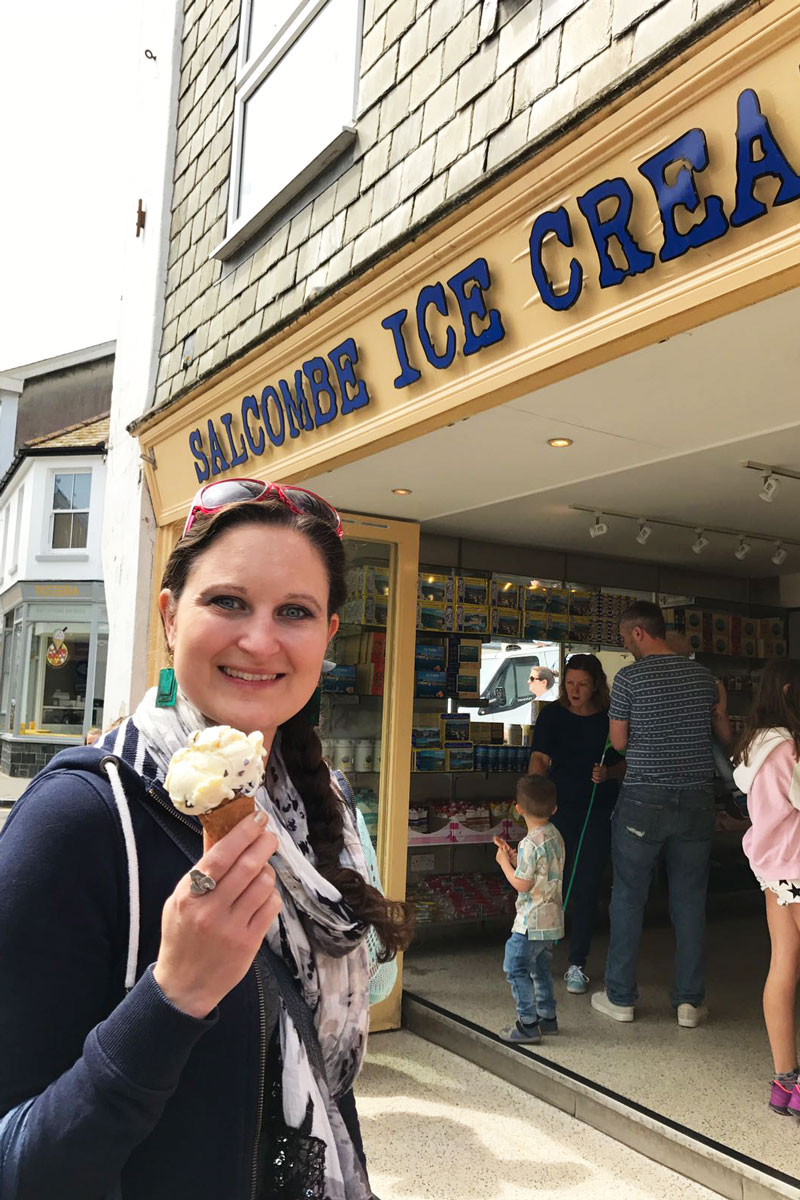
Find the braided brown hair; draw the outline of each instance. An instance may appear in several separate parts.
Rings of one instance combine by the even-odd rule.
[[[339,865],[344,844],[342,800],[332,786],[329,768],[322,757],[321,745],[316,731],[300,712],[281,725],[281,749],[289,775],[305,805],[311,846],[317,859],[317,870],[339,891],[357,919],[373,927],[384,949],[378,960],[387,962],[410,943],[413,927],[413,908],[409,903],[387,899],[355,870]],[[220,536],[230,529],[244,525],[261,524],[289,529],[303,534],[321,556],[329,583],[328,617],[341,609],[346,595],[345,556],[341,540],[330,522],[311,513],[296,514],[279,501],[270,499],[230,505],[210,515],[199,514],[186,535],[176,545],[166,565],[161,588],[170,590],[176,602],[182,593],[193,565]]]

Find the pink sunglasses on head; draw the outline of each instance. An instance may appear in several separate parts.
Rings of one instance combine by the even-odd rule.
[[[342,523],[338,512],[326,501],[314,493],[300,487],[244,478],[232,478],[204,485],[194,496],[181,537],[186,536],[198,514],[210,515],[231,504],[266,500],[272,496],[297,515],[307,515],[316,517],[331,525],[339,538],[343,537]]]

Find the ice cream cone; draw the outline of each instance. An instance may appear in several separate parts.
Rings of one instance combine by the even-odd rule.
[[[210,811],[199,814],[199,818],[203,827],[203,834],[204,852],[217,843],[241,821],[246,816],[255,812],[254,796],[238,793]]]

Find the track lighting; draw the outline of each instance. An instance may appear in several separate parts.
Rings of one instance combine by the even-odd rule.
[[[653,531],[651,526],[650,526],[643,517],[639,522],[639,530],[635,540],[639,544],[643,546],[646,544]]]
[[[771,559],[772,563],[777,566],[781,566],[786,560],[788,556],[788,552],[779,540],[775,545],[775,549]]]
[[[735,550],[734,555],[737,560],[742,561],[746,558],[752,548],[750,543],[746,540],[743,534],[740,538],[738,548]]]
[[[702,553],[709,544],[709,540],[702,528],[697,528],[695,532],[697,536],[691,547],[692,551],[698,555]]]
[[[774,499],[780,487],[780,480],[775,474],[769,473],[764,476],[762,488],[759,493],[760,499],[770,504]]]
[[[608,526],[605,522],[601,520],[601,514],[597,513],[595,516],[595,520],[594,525],[590,526],[588,532],[593,539],[600,536],[607,534],[608,530]]]

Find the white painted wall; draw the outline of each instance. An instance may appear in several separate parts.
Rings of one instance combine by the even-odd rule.
[[[178,0],[144,0],[129,8],[131,29],[125,41],[132,56],[135,102],[130,105],[131,125],[124,133],[129,150],[130,240],[127,247],[117,339],[111,414],[108,465],[110,488],[102,538],[106,598],[110,629],[105,713],[109,720],[133,709],[146,688],[150,596],[155,527],[140,462],[138,442],[127,431],[127,425],[152,405],[163,314],[174,157],[182,6]],[[146,214],[145,228],[137,239],[133,219],[139,197]]]
[[[0,499],[0,551],[6,546],[0,565],[0,591],[4,591],[19,580],[103,580],[101,545],[106,469],[102,455],[32,456],[24,460]],[[54,476],[58,473],[73,473],[87,471],[92,475],[87,546],[85,550],[53,550],[49,544]],[[14,547],[18,518],[19,522],[19,539],[16,557]],[[8,523],[7,534],[4,530],[4,521]]]

